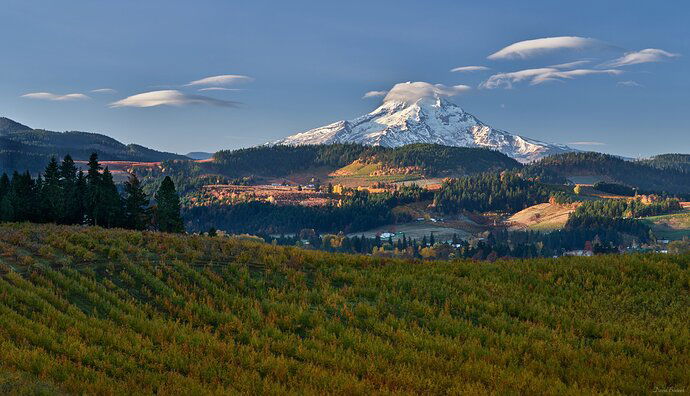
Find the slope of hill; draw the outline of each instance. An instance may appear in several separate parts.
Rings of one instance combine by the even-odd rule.
[[[10,393],[28,389],[79,394],[165,394],[246,393],[257,394],[488,393],[557,394],[612,393],[635,394],[655,389],[688,389],[687,368],[690,364],[688,317],[690,310],[688,257],[648,255],[509,261],[496,263],[408,261],[332,254],[279,247],[238,239],[44,225],[6,224],[0,228],[0,380],[9,379],[3,390]]]
[[[5,118],[0,120],[0,172],[22,171],[27,170],[34,172],[41,171],[51,156],[61,157],[69,153],[75,160],[86,160],[92,152],[97,152],[102,160],[112,160],[152,162],[173,159],[190,159],[181,155],[158,151],[134,144],[126,145],[112,138],[101,134],[75,131],[63,132],[56,132],[29,128]]]
[[[639,162],[661,169],[668,170],[675,170],[690,173],[690,154],[662,154],[650,158]]]
[[[569,177],[596,176],[645,191],[656,192],[665,192],[673,194],[690,194],[690,173],[683,172],[675,169],[661,169],[644,162],[628,161],[616,156],[592,152],[579,152],[577,153],[568,153],[547,157],[525,168],[524,172],[527,177],[540,177],[545,181],[562,182]]]
[[[324,175],[350,165],[357,160],[361,164],[371,165],[371,169],[406,167],[418,167],[421,175],[462,175],[488,171],[520,168],[521,164],[501,153],[487,149],[450,147],[431,144],[416,144],[395,148],[375,147],[353,144],[321,145],[287,146],[283,145],[269,146],[265,145],[246,149],[217,151],[210,162],[188,162],[166,161],[162,166],[169,175],[176,176],[188,176],[216,174],[220,176],[233,178],[248,177],[262,178],[266,179],[284,177],[294,174],[312,171]]]
[[[401,100],[391,91],[381,106],[370,113],[349,121],[340,121],[281,139],[273,144],[294,145],[344,143],[352,143],[390,147],[396,147],[416,143],[430,143],[449,146],[489,148],[503,153],[522,162],[530,162],[548,155],[566,152],[574,150],[566,146],[546,143],[516,135],[490,127],[452,102],[435,94],[430,94],[412,101]],[[394,89],[402,90],[420,83],[397,84]]]
[[[31,130],[32,128],[5,117],[0,117],[0,136],[20,131]]]

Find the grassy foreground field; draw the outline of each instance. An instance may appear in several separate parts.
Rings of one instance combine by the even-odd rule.
[[[0,224],[0,393],[196,394],[223,393],[319,394],[328,393],[524,393],[528,394],[649,393],[657,389],[690,389],[690,274],[687,256],[611,256],[495,262],[417,262],[311,252],[234,239],[43,225]]]

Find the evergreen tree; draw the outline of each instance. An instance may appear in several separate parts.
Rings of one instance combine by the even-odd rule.
[[[0,199],[1,199],[9,192],[10,188],[10,181],[8,175],[4,172],[0,178]]]
[[[7,222],[14,220],[14,211],[11,202],[11,187],[10,180],[6,173],[3,173],[0,179],[0,221]]]
[[[41,218],[39,221],[44,222],[57,222],[61,217],[60,210],[62,206],[62,199],[64,199],[61,189],[60,172],[59,166],[55,157],[51,157],[49,162],[45,169],[44,178],[43,182],[40,187],[37,186],[38,193],[40,194],[40,204],[41,210],[40,214]]]
[[[112,176],[107,166],[101,175],[101,202],[99,203],[102,209],[103,218],[103,222],[102,226],[107,227],[115,227],[120,225],[123,212],[122,201]]]
[[[132,172],[124,185],[124,190],[125,194],[124,201],[124,227],[139,230],[143,230],[147,229],[150,223],[150,216],[148,208],[149,200],[144,192],[141,184],[135,173]]]
[[[89,224],[94,225],[100,225],[103,216],[102,199],[101,167],[98,161],[97,153],[92,153],[89,159],[87,175],[86,176],[86,184],[85,211]]]
[[[179,233],[184,231],[183,222],[180,213],[180,206],[179,197],[172,179],[167,175],[155,195],[157,206],[155,214],[156,218],[156,223],[158,230],[165,232],[172,232]]]
[[[79,215],[79,209],[82,205],[83,201],[83,196],[78,196],[76,188],[77,178],[77,169],[70,155],[69,154],[64,157],[60,167],[60,182],[62,190],[62,198],[60,204],[60,217],[59,222],[66,224],[70,224],[81,223],[82,219]]]
[[[74,212],[71,214],[75,217],[69,222],[75,224],[83,224],[86,217],[86,202],[88,189],[86,177],[83,171],[79,169],[75,183],[75,191]]]

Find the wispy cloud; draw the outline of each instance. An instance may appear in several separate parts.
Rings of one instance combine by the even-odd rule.
[[[58,101],[63,101],[86,100],[91,98],[85,94],[79,93],[72,93],[63,95],[59,95],[47,92],[37,92],[33,93],[28,93],[20,96],[24,98],[43,100]]]
[[[369,91],[364,94],[362,98],[364,99],[374,97],[380,97],[384,96],[389,92],[387,91]]]
[[[629,52],[617,59],[598,65],[601,67],[618,67],[643,63],[658,62],[681,56],[678,54],[669,52],[659,49],[650,48],[637,51]]]
[[[606,145],[606,143],[595,141],[577,141],[575,142],[571,142],[567,143],[567,145],[584,146],[602,146]]]
[[[558,37],[552,37],[529,40],[517,42],[506,47],[488,56],[488,59],[494,60],[505,59],[513,59],[518,58],[523,59],[547,52],[564,49],[575,49],[598,48],[606,47],[611,45],[596,39],[573,36],[562,36]]]
[[[413,103],[420,99],[425,98],[448,97],[454,96],[471,90],[471,87],[464,85],[446,86],[442,84],[433,84],[425,82],[406,82],[397,84],[385,95],[384,102],[389,102],[393,101],[400,102]]]
[[[570,69],[586,64],[591,63],[591,60],[578,60],[580,61],[575,61],[571,62],[548,66],[548,67],[552,68],[561,69]]]
[[[495,74],[489,77],[487,80],[480,84],[480,88],[492,89],[499,88],[512,88],[514,83],[518,83],[526,80],[530,80],[538,76],[559,71],[555,68],[538,68],[534,69],[528,69],[512,72]]]
[[[619,75],[622,71],[614,69],[607,69],[603,70],[593,69],[577,69],[564,71],[553,67],[547,67],[548,68],[527,69],[514,72],[504,73],[499,73],[491,76],[485,81],[480,84],[479,88],[489,89],[504,88],[508,89],[513,88],[513,84],[519,83],[525,81],[529,81],[530,85],[536,85],[551,81],[569,79],[573,79],[576,77],[597,74]]]
[[[217,76],[213,76],[193,81],[187,84],[187,86],[210,85],[226,85],[243,82],[251,82],[255,80],[251,77],[243,75],[219,75]]]
[[[217,87],[208,87],[199,89],[197,90],[203,92],[208,91],[246,91],[246,89],[233,88]]]
[[[95,93],[114,93],[118,92],[114,89],[110,88],[101,88],[99,89],[95,89],[90,91],[90,92]]]
[[[180,106],[192,104],[204,104],[225,107],[237,107],[241,104],[237,102],[217,99],[200,95],[189,95],[176,90],[162,90],[160,91],[153,91],[130,96],[121,100],[111,103],[109,107],[141,107],[141,108],[167,105],[172,106]]]
[[[450,70],[452,72],[464,72],[483,71],[490,70],[490,68],[485,66],[463,66],[461,67],[457,67]]]
[[[635,81],[631,80],[627,80],[629,81],[621,81],[617,82],[617,85],[627,87],[642,87],[644,86],[640,84]]]

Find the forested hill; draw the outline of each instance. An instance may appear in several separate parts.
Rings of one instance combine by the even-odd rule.
[[[31,130],[32,128],[5,117],[0,117],[0,136],[10,133],[12,133],[20,131]]]
[[[675,170],[683,172],[690,173],[690,154],[664,154],[658,155],[645,160],[640,160],[641,163],[665,170]]]
[[[217,170],[229,176],[237,177],[251,175],[282,176],[301,170],[323,166],[335,169],[346,166],[356,160],[368,163],[379,163],[386,167],[419,167],[422,172],[428,175],[463,174],[471,174],[494,170],[513,169],[521,167],[520,163],[501,153],[489,149],[475,148],[451,147],[433,144],[413,144],[395,148],[375,147],[352,144],[328,144],[330,145],[276,146],[265,146],[229,151],[220,151],[214,154],[214,164]]]
[[[523,173],[528,177],[538,177],[547,182],[563,182],[567,177],[576,176],[599,176],[608,178],[616,182],[637,188],[643,191],[660,192],[665,192],[673,194],[690,194],[690,172],[684,172],[678,167],[663,167],[658,164],[662,162],[652,163],[645,161],[629,161],[613,155],[591,152],[576,152],[563,154],[547,157],[525,168]]]
[[[75,131],[63,132],[56,132],[31,128],[6,118],[0,118],[0,172],[25,171],[37,172],[43,169],[51,156],[62,157],[68,153],[76,160],[87,160],[92,153],[96,152],[102,160],[145,161],[158,161],[174,159],[189,159],[184,156],[172,153],[158,151],[134,144],[126,145],[112,138],[101,134]]]

